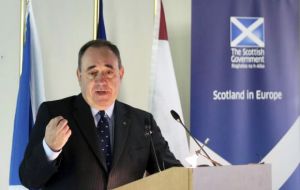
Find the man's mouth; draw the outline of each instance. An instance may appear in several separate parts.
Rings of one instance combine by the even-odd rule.
[[[99,90],[95,91],[97,95],[101,95],[99,96],[103,95],[107,95],[109,92],[110,91],[103,90]]]

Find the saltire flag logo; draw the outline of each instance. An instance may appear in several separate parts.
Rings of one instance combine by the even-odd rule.
[[[262,17],[230,17],[230,33],[231,31],[230,37],[231,47],[258,47],[262,48],[265,47],[264,26],[264,18]]]

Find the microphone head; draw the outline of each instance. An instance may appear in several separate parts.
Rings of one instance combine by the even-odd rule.
[[[170,111],[170,112],[173,118],[177,121],[181,121],[180,117],[177,112],[176,112],[173,110]]]

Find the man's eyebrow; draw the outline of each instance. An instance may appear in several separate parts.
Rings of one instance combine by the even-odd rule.
[[[105,67],[107,67],[111,69],[114,69],[113,65],[109,64],[105,64]]]
[[[89,71],[97,67],[95,66],[97,65],[93,65],[89,66],[86,70],[87,71]],[[109,64],[105,64],[105,68],[106,67],[110,69],[114,69],[113,65]]]
[[[94,65],[89,66],[86,70],[87,71],[91,70],[97,66]]]

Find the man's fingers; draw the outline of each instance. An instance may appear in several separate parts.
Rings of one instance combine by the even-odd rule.
[[[54,117],[56,118],[51,119],[47,126],[45,133],[45,140],[47,144],[49,147],[50,148],[55,151],[61,150],[68,140],[71,134],[71,131],[68,125],[68,121],[61,116]]]
[[[61,128],[60,133],[66,134],[70,129],[71,128],[67,125],[65,125]]]
[[[69,128],[66,133],[66,138],[69,139],[70,135],[71,137],[72,132],[70,128]]]
[[[53,121],[53,123],[56,127],[60,122],[60,121],[64,119],[62,116],[58,116],[54,118],[50,121]]]
[[[61,116],[58,116],[54,118],[50,121],[49,126],[50,129],[51,127],[53,131],[54,130],[58,132],[60,132],[64,127],[65,126],[66,126],[68,122],[69,121],[65,119]]]
[[[67,127],[68,120],[64,119],[61,119],[56,126],[57,126],[57,129],[58,127],[61,131],[66,125]]]
[[[62,116],[58,116],[56,117],[51,119],[47,126],[47,127],[52,128],[56,127],[64,118]]]

